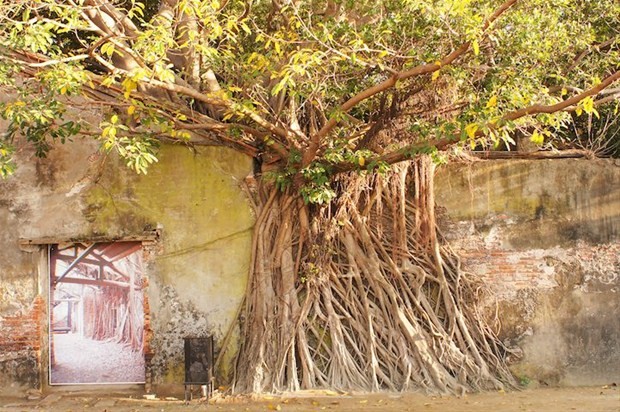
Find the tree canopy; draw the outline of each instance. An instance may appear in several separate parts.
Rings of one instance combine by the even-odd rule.
[[[278,185],[299,187],[306,201],[322,203],[333,198],[329,185],[332,174],[353,169],[378,169],[420,153],[433,153],[451,146],[485,149],[513,145],[516,138],[525,137],[538,145],[549,144],[570,118],[569,112],[597,114],[597,105],[616,99],[620,90],[611,86],[620,79],[620,3],[614,0],[524,0],[490,1],[453,0],[317,1],[273,0],[3,0],[0,4],[0,86],[12,96],[0,109],[9,126],[0,143],[0,173],[8,176],[14,169],[15,134],[23,134],[43,157],[54,141],[64,141],[77,133],[88,134],[100,140],[104,149],[117,151],[140,174],[155,160],[159,141],[228,146],[259,159]],[[88,125],[68,113],[68,108],[101,109],[104,115],[99,125]]]

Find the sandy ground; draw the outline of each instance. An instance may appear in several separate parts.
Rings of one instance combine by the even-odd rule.
[[[541,411],[548,412],[620,412],[620,392],[617,387],[588,387],[586,388],[545,388],[506,393],[500,392],[467,395],[461,398],[451,397],[433,397],[412,393],[392,393],[341,395],[327,392],[304,392],[273,397],[266,397],[251,399],[239,397],[214,399],[210,402],[195,400],[186,405],[183,401],[172,398],[148,400],[139,395],[112,395],[60,392],[56,391],[39,400],[28,401],[16,399],[0,398],[0,411],[54,411],[75,412],[79,411],[120,412],[160,411],[165,412],[210,411],[253,412],[266,411],[299,412],[303,411],[318,412],[322,411],[389,412],[403,411],[428,412],[533,412]]]
[[[54,342],[56,363],[52,370],[52,383],[114,383],[144,382],[145,365],[142,353],[133,352],[125,346],[116,342],[96,341],[82,338],[77,334],[54,334]]]

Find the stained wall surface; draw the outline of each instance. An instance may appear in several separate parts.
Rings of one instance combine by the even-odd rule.
[[[484,281],[491,289],[499,304],[500,337],[514,351],[511,356],[512,370],[522,383],[550,385],[590,385],[607,384],[620,381],[620,162],[616,160],[598,160],[560,159],[531,161],[484,161],[440,167],[435,180],[436,200],[444,234],[463,259],[464,268]]]
[[[87,140],[54,149],[46,159],[37,159],[25,148],[19,151],[20,167],[14,177],[0,182],[0,387],[2,391],[46,385],[47,281],[44,247],[24,245],[23,241],[123,239],[159,232],[158,240],[145,242],[148,348],[147,381],[159,386],[183,383],[183,336],[215,335],[217,353],[228,335],[233,346],[238,336],[234,320],[245,291],[254,218],[239,183],[252,171],[251,160],[224,148],[197,148],[194,152],[183,146],[165,146],[158,162],[145,177],[129,171],[114,157],[103,159],[95,142]],[[498,298],[502,339],[512,350],[512,369],[523,383],[575,385],[616,383],[620,378],[620,165],[617,161],[547,160],[543,161],[495,161],[448,165],[436,171],[436,197],[443,233],[462,256],[466,270],[483,279]]]
[[[253,170],[251,159],[224,148],[197,148],[192,150],[180,145],[163,147],[157,164],[145,175],[136,175],[112,156],[104,159],[95,141],[86,140],[54,148],[46,159],[37,159],[24,147],[19,153],[19,166],[15,175],[6,180],[0,180],[0,389],[6,391],[27,387],[38,387],[46,384],[47,282],[45,246],[24,246],[24,241],[30,240],[35,243],[60,241],[125,239],[158,234],[158,239],[145,242],[148,349],[147,382],[159,385],[183,383],[183,336],[214,335],[218,352],[226,334],[233,347],[237,336],[234,320],[245,292],[254,219],[239,183]]]

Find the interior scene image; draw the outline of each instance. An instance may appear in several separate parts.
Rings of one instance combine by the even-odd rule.
[[[113,242],[108,243],[53,245],[50,250],[50,384],[143,383],[145,374],[143,346],[144,317],[142,283],[142,251],[140,242]]]

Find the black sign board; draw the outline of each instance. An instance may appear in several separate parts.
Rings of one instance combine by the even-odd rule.
[[[213,364],[214,360],[213,351],[213,337],[209,336],[204,338],[188,337],[184,339],[185,361],[185,385],[207,385],[212,383],[213,373]]]

